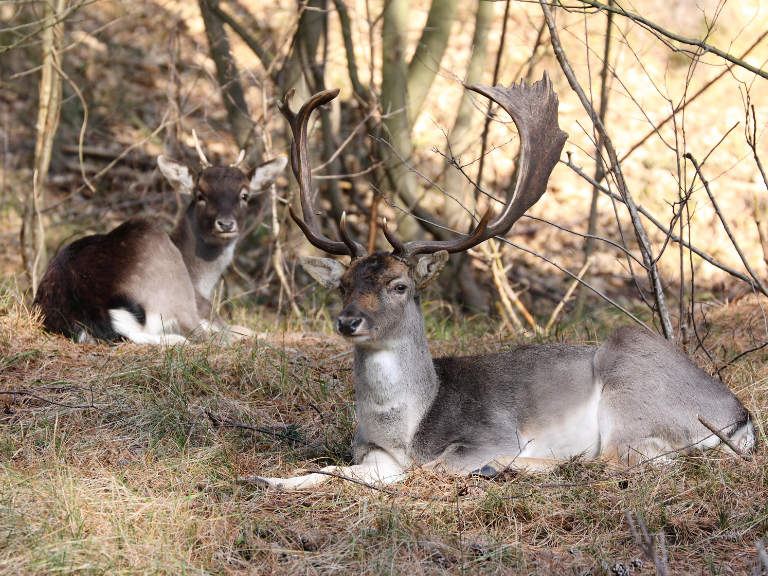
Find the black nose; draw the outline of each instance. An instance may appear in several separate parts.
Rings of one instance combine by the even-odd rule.
[[[216,223],[219,231],[224,232],[229,232],[233,231],[235,226],[235,222],[231,220],[227,221],[218,220]]]
[[[341,316],[338,320],[338,330],[341,334],[346,335],[350,335],[354,334],[362,322],[362,318],[357,317],[347,318],[341,318]]]

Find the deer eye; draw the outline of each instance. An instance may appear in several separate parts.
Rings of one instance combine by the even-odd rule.
[[[203,203],[207,200],[205,198],[202,194],[198,194],[196,199],[197,201],[198,202]]]
[[[401,283],[402,284],[397,284],[394,288],[395,291],[399,294],[403,294],[407,291],[407,287],[406,285]]]
[[[249,198],[249,194],[245,193],[242,193],[241,196],[241,200],[245,202],[247,202]]]
[[[345,292],[345,289],[342,287],[340,285],[338,289],[341,295],[344,296]]]

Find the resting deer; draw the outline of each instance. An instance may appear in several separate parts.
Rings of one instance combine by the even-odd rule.
[[[297,116],[291,106],[292,92],[279,107],[291,124],[294,137],[292,163],[300,188],[303,222],[291,208],[291,215],[313,245],[331,254],[352,256],[348,269],[332,258],[302,257],[303,268],[323,286],[339,289],[344,307],[337,320],[336,330],[354,345],[354,383],[358,428],[353,447],[355,466],[323,469],[372,481],[394,482],[415,466],[439,466],[452,473],[493,475],[508,466],[515,469],[545,469],[573,456],[599,457],[631,464],[672,450],[713,446],[721,441],[696,420],[700,412],[741,448],[750,449],[756,436],[750,413],[724,385],[704,372],[672,344],[642,327],[620,327],[601,346],[546,344],[522,346],[512,351],[481,356],[430,358],[419,296],[438,275],[451,253],[462,252],[492,237],[503,235],[542,195],[568,136],[557,125],[558,100],[547,74],[530,88],[523,82],[509,87],[465,86],[495,101],[515,120],[521,140],[518,176],[514,194],[494,220],[489,210],[470,234],[451,241],[400,241],[383,225],[384,234],[394,251],[369,254],[348,236],[343,216],[340,227],[343,243],[323,237],[313,213],[306,125],[313,109],[332,100],[339,90],[320,92],[304,104]],[[262,484],[289,489],[310,487],[329,479],[327,475],[311,474],[293,478],[261,478]],[[425,255],[415,263],[413,256]]]
[[[49,265],[41,281],[34,303],[42,310],[44,327],[51,332],[63,334],[83,342],[99,339],[111,341],[122,337],[141,344],[180,343],[192,334],[210,336],[228,327],[213,311],[210,300],[215,286],[225,269],[232,261],[236,242],[243,228],[250,198],[272,185],[287,163],[286,157],[278,157],[244,174],[240,168],[244,153],[230,167],[214,167],[207,160],[193,132],[202,168],[199,176],[190,166],[163,156],[158,156],[158,166],[174,188],[191,198],[188,208],[168,236],[157,223],[140,217],[130,219],[107,234],[97,234],[80,239],[67,246]]]

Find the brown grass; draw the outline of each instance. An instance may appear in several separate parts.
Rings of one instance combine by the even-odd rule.
[[[716,452],[680,458],[673,465],[645,465],[614,477],[601,465],[572,462],[548,476],[513,476],[495,482],[417,472],[395,489],[413,497],[393,496],[338,480],[303,494],[262,491],[247,480],[257,475],[288,475],[326,463],[348,461],[353,431],[351,355],[337,356],[350,348],[339,338],[318,333],[274,333],[262,340],[224,347],[196,344],[181,348],[149,348],[129,344],[84,346],[44,333],[13,291],[5,290],[0,319],[0,391],[28,391],[35,396],[3,395],[0,427],[0,573],[219,574],[424,574],[463,573],[610,574],[613,566],[641,559],[644,565],[632,574],[655,573],[632,539],[624,518],[624,511],[641,512],[652,532],[664,532],[673,574],[744,574],[757,561],[753,542],[768,530],[767,450],[764,441],[768,372],[753,356],[722,373],[728,383],[748,405],[760,423],[761,442],[751,463]],[[430,328],[436,354],[492,350],[515,344],[503,334],[488,334],[482,321]],[[711,311],[711,325],[722,336],[756,310],[746,299]],[[736,330],[723,345],[731,351],[752,345]],[[260,428],[263,432],[232,426],[233,422]],[[580,339],[574,331],[566,339]]]

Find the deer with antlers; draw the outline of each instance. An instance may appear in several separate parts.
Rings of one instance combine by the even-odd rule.
[[[432,358],[428,347],[419,295],[436,279],[451,253],[464,251],[492,237],[505,235],[516,221],[542,196],[567,138],[557,122],[558,99],[547,75],[530,87],[523,82],[506,88],[467,84],[466,88],[492,99],[513,118],[521,139],[517,187],[499,215],[492,219],[490,209],[470,234],[448,242],[420,240],[401,243],[383,222],[383,232],[394,250],[369,254],[349,236],[342,216],[340,228],[343,242],[331,241],[320,232],[312,205],[307,127],[311,111],[335,98],[339,90],[319,92],[294,113],[290,91],[280,108],[293,130],[292,167],[299,183],[303,220],[291,209],[291,215],[312,245],[330,254],[352,256],[348,268],[332,258],[302,257],[303,268],[322,285],[338,289],[344,304],[336,324],[337,331],[354,345],[354,392],[358,428],[353,446],[354,466],[321,470],[386,483],[400,480],[413,466],[438,467],[456,474],[478,473],[491,476],[508,467],[516,469],[546,469],[573,456],[600,457],[629,464],[679,449],[712,447],[721,441],[698,422],[697,413],[705,416],[740,448],[750,449],[756,437],[750,413],[724,384],[705,373],[675,346],[643,327],[618,328],[601,346],[558,344],[527,345],[508,352],[478,356]],[[329,475],[315,473],[292,478],[260,478],[262,485],[291,489],[307,488],[329,479]]]
[[[211,299],[215,285],[233,258],[235,245],[243,228],[249,205],[258,193],[271,186],[287,164],[286,157],[278,157],[245,173],[241,169],[245,151],[228,167],[215,167],[207,160],[193,130],[193,136],[201,164],[200,173],[183,163],[161,155],[157,158],[160,170],[175,189],[191,198],[188,207],[168,236],[156,222],[140,217],[130,219],[107,234],[92,235],[76,241],[64,248],[49,265],[41,281],[34,303],[42,312],[44,327],[51,332],[63,334],[83,342],[99,339],[108,341],[124,338],[141,344],[182,343],[191,335],[209,337],[224,330],[241,334],[251,333],[242,327],[228,327],[212,309]]]

